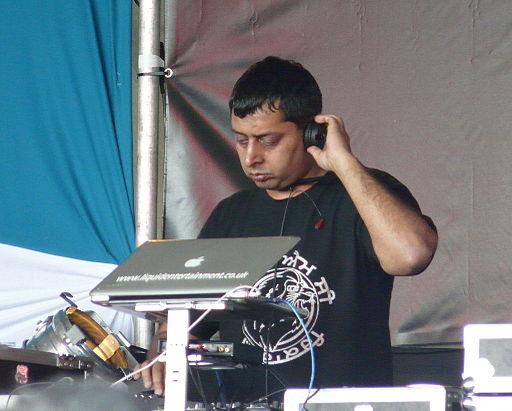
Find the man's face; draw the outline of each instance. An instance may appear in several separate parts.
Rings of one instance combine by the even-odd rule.
[[[243,118],[238,117],[232,114],[231,119],[232,127],[236,141],[236,148],[242,168],[247,176],[260,188],[268,190],[275,190],[286,187],[301,178],[323,174],[310,155],[305,151],[302,140],[302,131],[298,129],[296,123],[285,121],[281,110],[272,111],[267,107],[263,107],[254,113]]]

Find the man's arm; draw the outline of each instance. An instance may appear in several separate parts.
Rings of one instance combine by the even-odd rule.
[[[334,172],[343,184],[356,207],[370,235],[375,253],[384,271],[392,275],[413,275],[422,272],[428,265],[432,259],[437,246],[437,231],[428,224],[419,211],[404,202],[392,193],[375,178],[370,173],[351,152],[349,137],[345,130],[343,122],[340,118],[332,115],[316,115],[315,120],[320,123],[327,123],[328,128],[326,142],[323,149],[316,147],[309,147],[308,152],[312,155],[319,166],[325,170]]]

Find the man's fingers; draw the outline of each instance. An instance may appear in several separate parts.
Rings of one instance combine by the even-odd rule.
[[[135,372],[141,369],[147,362],[142,362],[144,363],[139,363],[134,367],[133,372]],[[135,380],[137,380],[141,378],[141,373],[139,372],[135,374],[134,373],[133,378]]]
[[[155,394],[160,395],[164,395],[165,387],[165,362],[158,362],[154,364],[150,371],[152,372],[152,384]]]
[[[153,367],[148,368],[146,369],[142,369],[149,364],[149,361],[145,361],[135,366],[134,371],[141,370],[142,370],[133,376],[134,380],[138,380],[142,377],[144,388],[148,389],[152,388],[153,384],[152,369]]]
[[[306,151],[313,156],[314,159],[316,160],[317,157],[322,151],[323,150],[316,146],[311,146],[307,148]]]

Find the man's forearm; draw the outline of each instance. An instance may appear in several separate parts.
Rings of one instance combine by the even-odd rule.
[[[333,170],[344,185],[348,192],[369,232],[376,255],[384,271],[392,275],[414,275],[424,270],[430,262],[437,246],[437,233],[425,220],[419,211],[404,202],[385,187],[350,153],[344,153],[334,165]]]

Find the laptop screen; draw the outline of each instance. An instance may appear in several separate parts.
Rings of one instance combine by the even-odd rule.
[[[91,300],[96,303],[104,305],[119,304],[129,302],[181,299],[185,298],[218,297],[240,285],[252,285],[269,269],[278,263],[281,257],[299,241],[299,237],[250,237],[245,238],[194,239],[190,240],[150,240],[142,245],[90,292]]]

